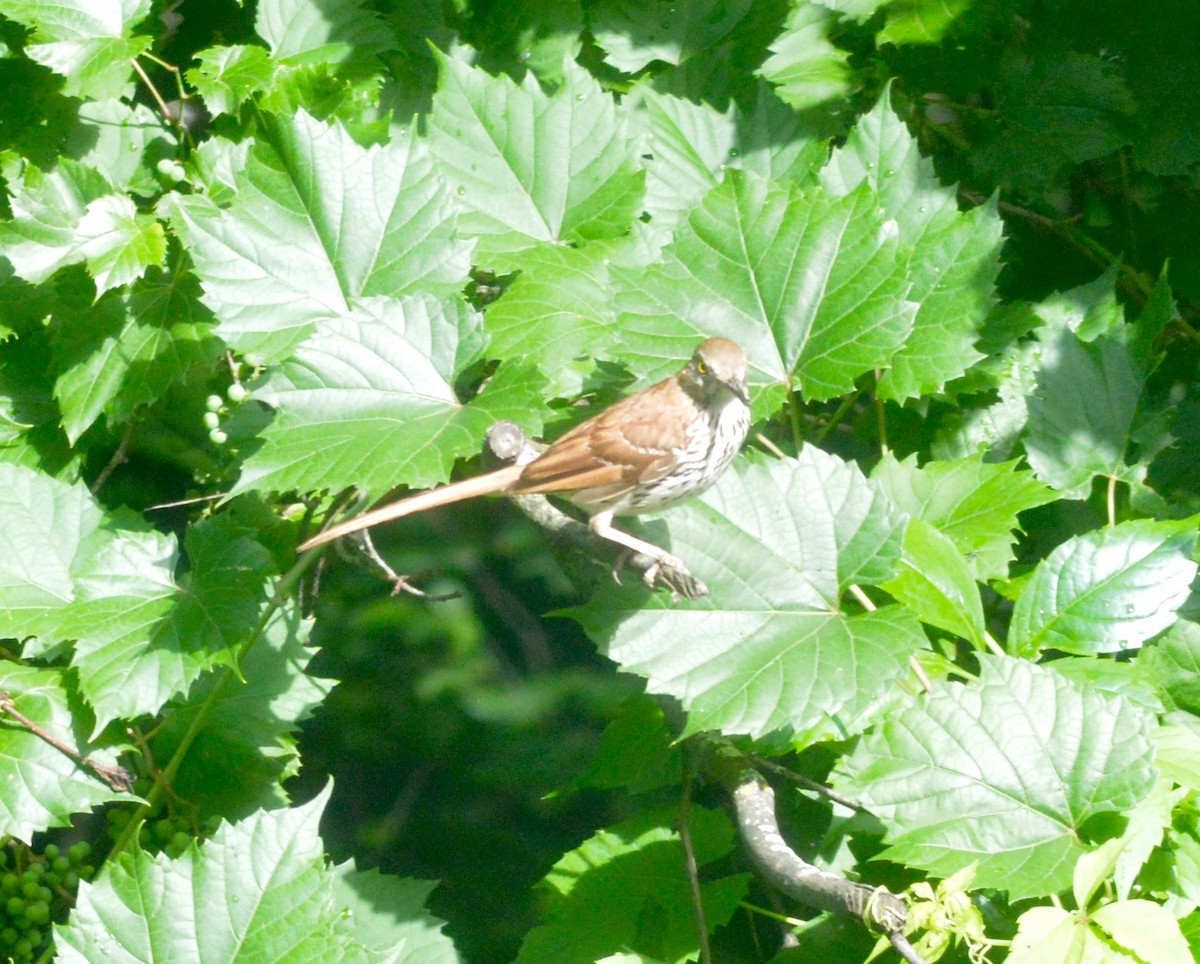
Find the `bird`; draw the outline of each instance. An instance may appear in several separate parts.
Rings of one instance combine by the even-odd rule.
[[[702,341],[682,369],[670,377],[622,399],[565,433],[527,464],[509,466],[393,501],[325,529],[299,546],[301,553],[357,531],[420,512],[491,493],[563,495],[589,515],[588,527],[596,535],[654,560],[643,576],[651,588],[663,568],[686,574],[684,563],[668,551],[613,526],[614,518],[664,509],[706,490],[724,472],[744,443],[750,423],[746,354],[736,342],[715,336]]]

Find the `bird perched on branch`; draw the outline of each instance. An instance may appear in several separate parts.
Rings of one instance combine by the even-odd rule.
[[[652,587],[661,568],[687,573],[682,561],[661,548],[614,527],[613,518],[660,510],[707,489],[720,476],[743,445],[751,421],[747,385],[747,356],[737,344],[721,337],[704,340],[681,371],[616,403],[563,435],[530,463],[510,466],[391,502],[322,531],[299,547],[302,552],[354,532],[418,512],[491,493],[564,495],[590,515],[589,527],[596,535],[655,560],[645,572],[645,581]]]

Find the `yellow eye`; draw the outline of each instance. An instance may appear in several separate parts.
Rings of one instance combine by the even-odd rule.
[[[702,361],[697,361],[696,369],[699,374],[703,375],[707,374],[709,370],[707,365]]]

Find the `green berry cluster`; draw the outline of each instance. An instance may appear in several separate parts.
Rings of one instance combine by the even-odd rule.
[[[40,854],[21,844],[0,850],[0,960],[30,961],[40,954],[48,940],[51,920],[65,918],[67,910],[72,906],[79,881],[89,879],[96,870],[91,863],[92,849],[88,842],[78,842],[64,852],[55,843],[46,843]]]
[[[212,835],[220,824],[220,816],[213,816],[202,822],[197,822],[195,818],[180,814],[173,814],[160,809],[145,820],[138,831],[138,844],[144,850],[151,853],[163,852],[172,858],[180,858],[194,838],[204,839]],[[109,835],[114,841],[120,837],[133,815],[133,810],[126,807],[110,807],[106,814],[109,824]]]
[[[228,440],[228,436],[221,427],[221,416],[227,413],[226,400],[219,395],[213,394],[206,399],[206,410],[203,417],[205,426],[208,431],[210,440],[217,445],[224,445]],[[226,393],[228,400],[236,406],[245,400],[248,396],[247,390],[239,383],[234,383],[228,388]]]

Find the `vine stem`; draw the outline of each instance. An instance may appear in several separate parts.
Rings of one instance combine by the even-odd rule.
[[[147,815],[155,808],[174,779],[186,756],[230,682],[237,678],[242,661],[263,635],[272,618],[284,605],[290,597],[293,589],[320,553],[320,549],[313,549],[301,556],[289,571],[280,578],[256,626],[235,655],[235,667],[223,667],[217,682],[200,707],[167,765],[158,776],[146,797],[146,802],[137,809],[112,848],[110,857],[118,855],[125,849],[138,832]]]

